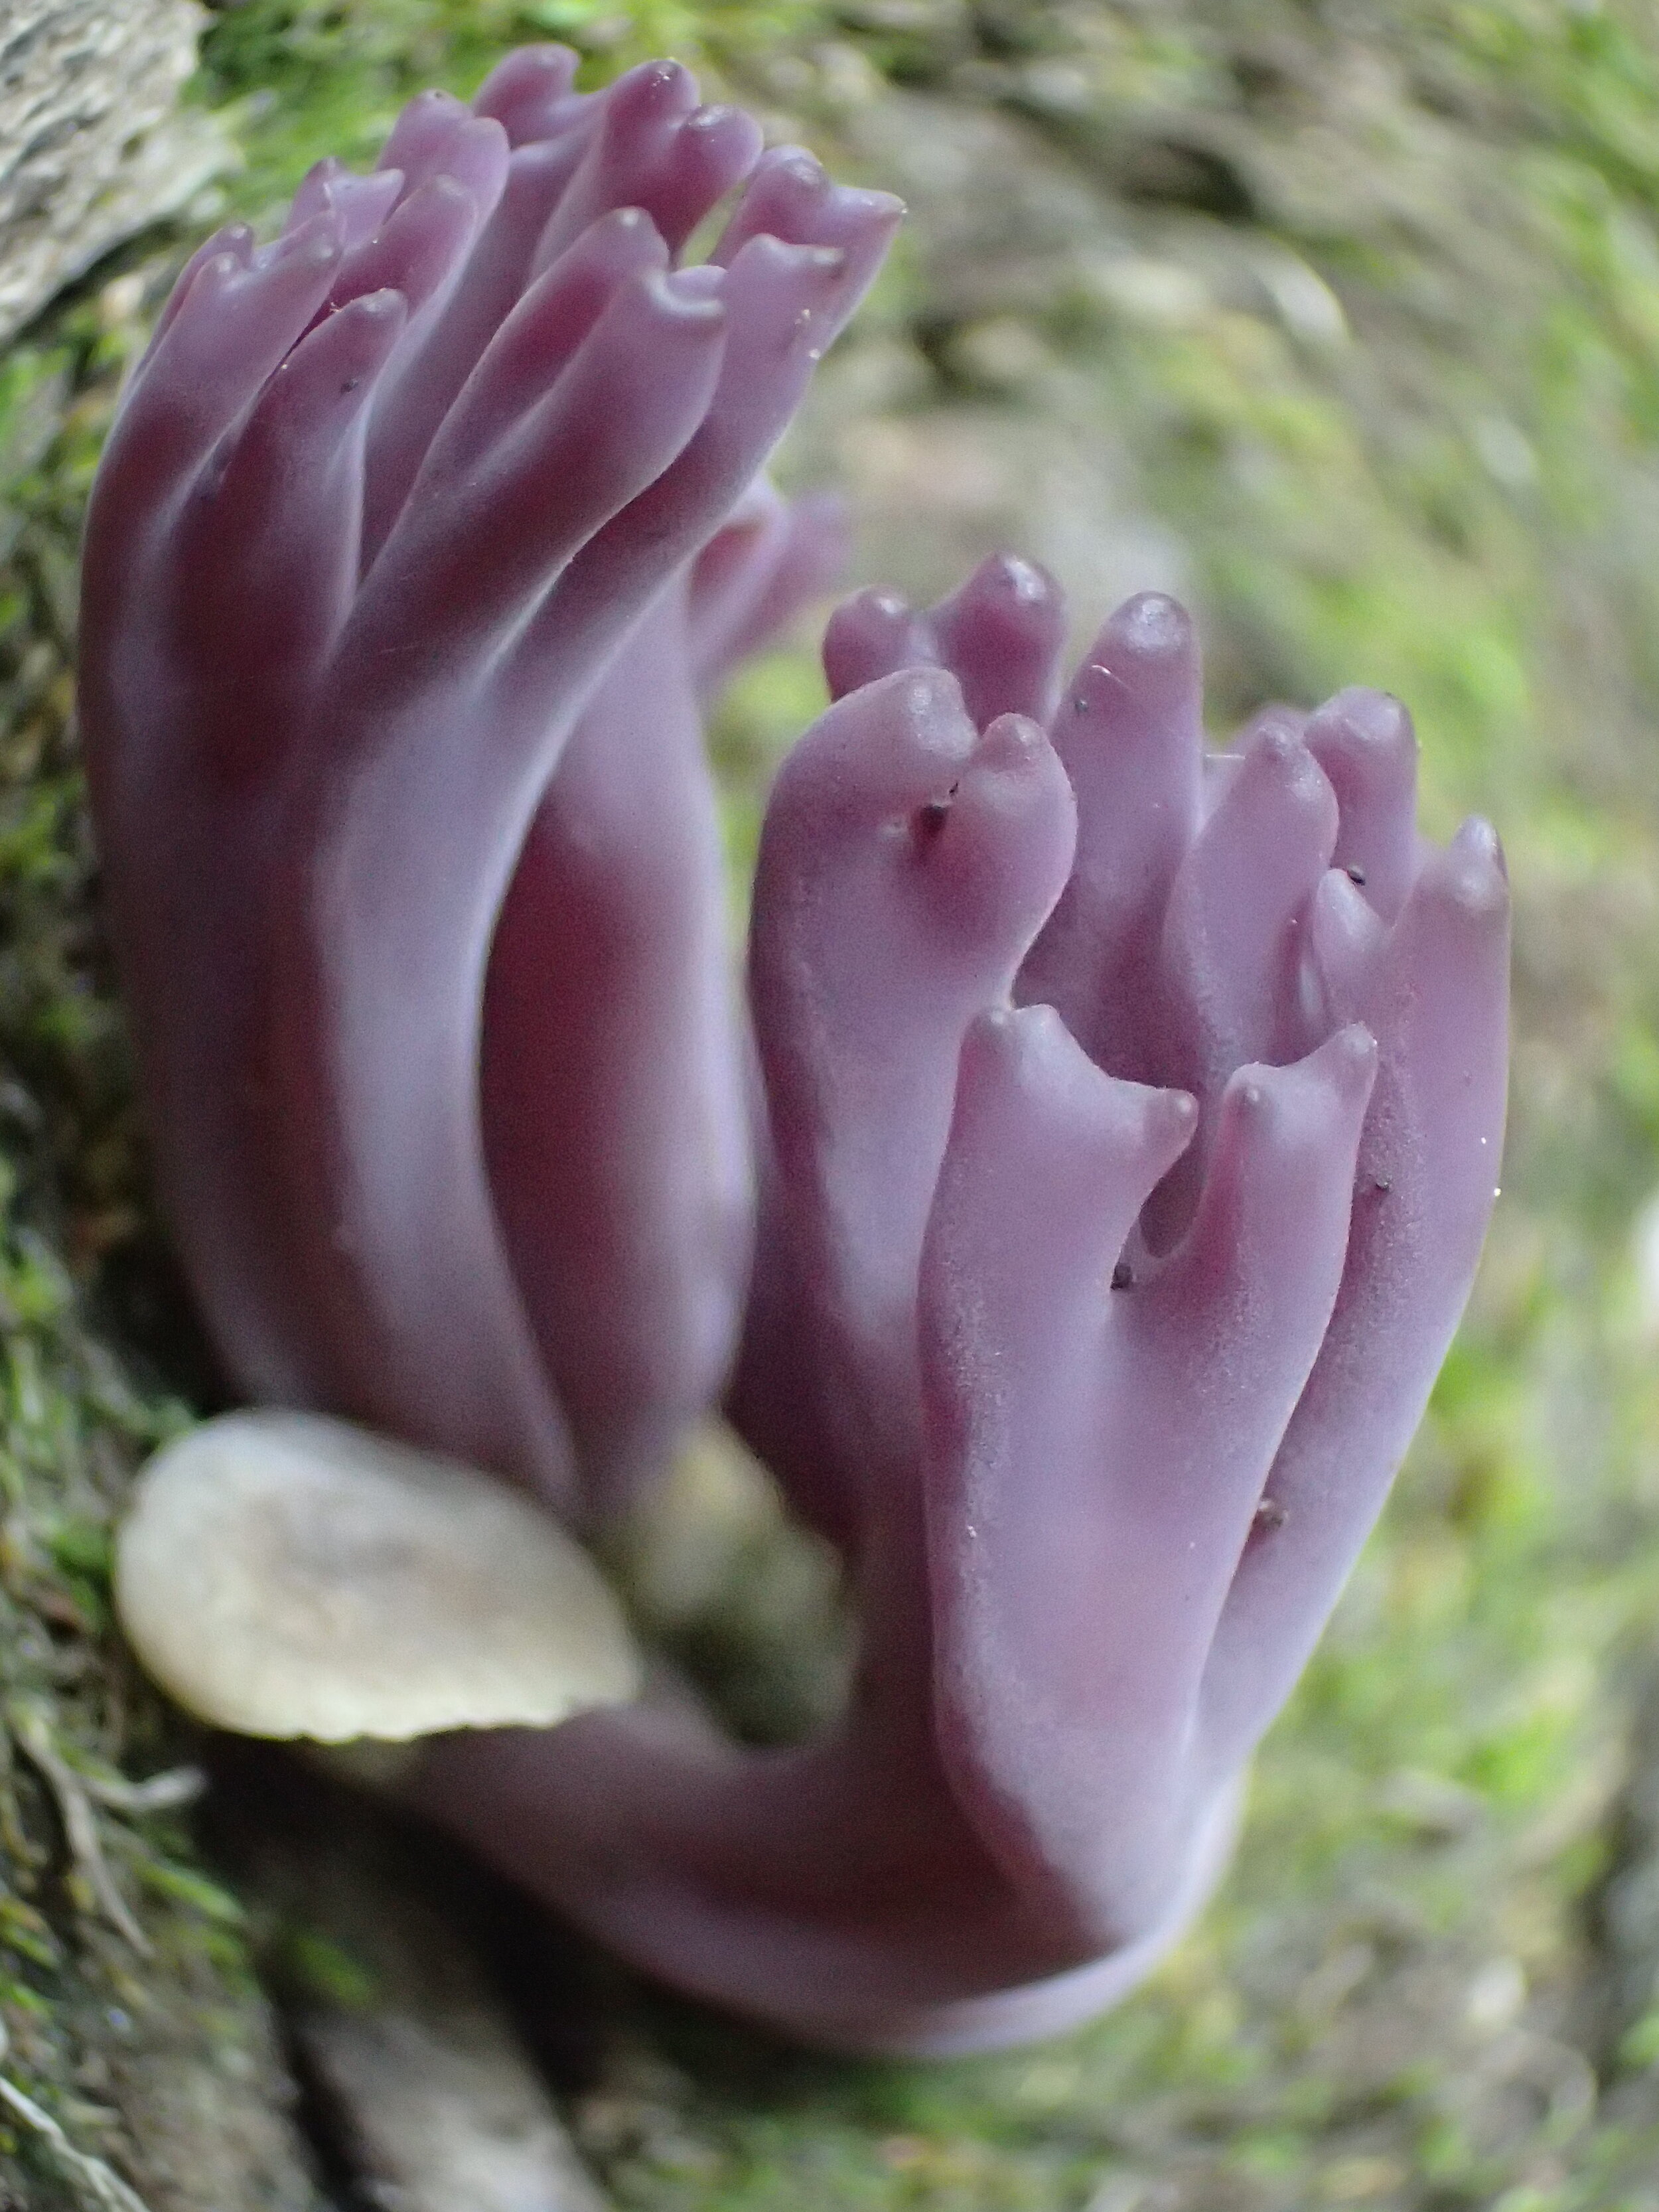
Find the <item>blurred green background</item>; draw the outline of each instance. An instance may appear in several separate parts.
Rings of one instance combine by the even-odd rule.
[[[125,1051],[91,908],[70,710],[74,532],[117,376],[181,252],[228,208],[264,221],[315,156],[369,157],[404,95],[431,82],[468,92],[505,44],[568,39],[595,82],[642,55],[672,51],[857,177],[905,193],[913,222],[872,305],[830,361],[782,473],[848,490],[860,539],[855,580],[935,592],[1000,544],[1045,559],[1074,592],[1081,639],[1116,599],[1149,584],[1180,590],[1200,616],[1218,733],[1270,697],[1310,702],[1346,682],[1396,690],[1418,715],[1430,829],[1486,811],[1505,836],[1517,906],[1516,1048],[1504,1190],[1474,1304],[1395,1498],[1302,1688],[1261,1753],[1240,1864],[1197,1933],[1139,1997],[1083,2035],[998,2061],[902,2069],[807,2061],[663,2001],[611,1990],[597,2065],[572,2106],[578,2141],[623,2207],[781,2212],[786,2206],[1179,2212],[1353,2205],[1424,2212],[1656,2212],[1659,2176],[1659,1286],[1643,1284],[1644,1210],[1659,1188],[1659,18],[1638,0],[861,0],[696,5],[688,0],[250,0],[213,16],[192,97],[222,115],[239,161],[180,223],[110,262],[0,360],[0,1100],[12,1221],[0,1276],[12,1376],[4,1471],[21,1606],[57,1592],[96,1636],[107,1488],[64,1489],[62,1437],[116,1431],[129,1449],[173,1419],[163,1389],[188,1389],[129,1113]],[[749,672],[720,720],[737,895],[768,768],[822,696],[806,643]],[[0,1899],[1,2003],[56,1984]]]

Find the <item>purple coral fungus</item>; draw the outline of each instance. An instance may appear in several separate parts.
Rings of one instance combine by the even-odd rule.
[[[1306,1658],[1404,1453],[1468,1289],[1494,1193],[1504,1106],[1507,895],[1496,840],[1476,823],[1437,852],[1414,829],[1414,738],[1396,702],[1358,690],[1207,752],[1190,627],[1169,599],[1132,600],[1061,687],[1062,603],[1041,570],[997,560],[931,613],[868,593],[835,617],[824,650],[835,702],[783,765],[768,810],[755,892],[746,1019],[727,983],[715,817],[699,709],[731,663],[825,579],[834,518],[781,502],[757,474],[882,255],[897,204],[839,187],[662,64],[581,98],[557,49],[509,57],[470,107],[430,94],[404,112],[373,176],[313,172],[274,245],[225,232],[185,271],[113,430],[88,526],[84,712],[94,800],[166,1206],[226,1363],[253,1395],[343,1413],[518,1478],[573,1515],[612,1508],[720,1393],[801,1515],[841,1546],[860,1604],[862,1655],[847,1713],[821,1741],[776,1753],[738,1749],[675,1700],[434,1747],[421,1800],[517,1876],[644,1967],[815,2039],[957,2049],[1062,2025],[1129,1986],[1205,1894],[1228,1844],[1243,1765]],[[686,238],[728,191],[738,197],[711,264],[676,265]]]

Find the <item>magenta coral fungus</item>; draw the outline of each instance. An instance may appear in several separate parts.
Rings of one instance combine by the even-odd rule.
[[[1131,600],[1060,686],[1061,601],[1041,570],[995,560],[930,613],[876,592],[842,608],[824,645],[834,703],[783,765],[767,812],[755,891],[746,1030],[727,988],[714,818],[698,708],[730,663],[824,580],[834,519],[781,502],[756,473],[882,253],[896,204],[838,188],[662,64],[580,100],[555,50],[509,58],[469,110],[434,94],[405,112],[374,176],[317,172],[274,246],[226,233],[191,265],[127,397],[96,489],[87,546],[85,716],[97,811],[167,1206],[217,1342],[252,1394],[350,1414],[516,1476],[571,1511],[614,1504],[719,1394],[801,1514],[841,1547],[860,1607],[862,1655],[846,1714],[821,1740],[781,1752],[739,1749],[679,1698],[433,1747],[420,1799],[537,1893],[650,1972],[814,2039],[877,2047],[960,2049],[1064,2025],[1129,1987],[1201,1899],[1228,1847],[1245,1761],[1303,1665],[1400,1462],[1468,1292],[1495,1191],[1504,1093],[1508,899],[1497,842],[1478,822],[1437,851],[1414,828],[1414,737],[1395,701],[1351,690],[1306,719],[1274,709],[1225,753],[1206,750],[1191,629],[1167,599]],[[675,267],[686,235],[729,189],[740,194],[711,266]]]

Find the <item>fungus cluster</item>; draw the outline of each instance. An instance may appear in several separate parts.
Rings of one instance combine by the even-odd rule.
[[[891,236],[897,204],[840,186],[661,64],[584,98],[556,48],[504,61],[471,106],[428,94],[404,112],[375,173],[314,172],[274,244],[222,233],[188,267],[126,396],[95,488],[86,545],[84,717],[93,795],[165,1206],[227,1370],[268,1407],[150,1480],[122,1550],[125,1616],[162,1678],[216,1718],[276,1734],[434,1729],[412,1794],[524,1884],[647,1971],[817,2041],[960,2050],[1063,2026],[1130,1987],[1203,1898],[1228,1850],[1245,1762],[1310,1653],[1414,1428],[1470,1285],[1496,1187],[1504,1089],[1508,896],[1495,838],[1478,822],[1437,850],[1414,828],[1414,737],[1397,702],[1349,690],[1308,717],[1273,709],[1223,752],[1206,748],[1191,626],[1168,599],[1131,600],[1062,683],[1063,602],[1042,571],[999,558],[931,611],[869,592],[833,617],[823,652],[834,703],[784,763],[766,811],[743,1000],[732,985],[702,706],[733,662],[823,588],[837,552],[832,512],[773,494],[759,471]],[[845,1712],[822,1737],[782,1751],[738,1747],[678,1691],[633,1698],[634,1659],[552,1516],[588,1528],[626,1504],[719,1401],[801,1517],[839,1547],[859,1607],[861,1651]],[[389,1639],[355,1723],[331,1697],[236,1710],[156,1643],[194,1602],[154,1501],[198,1515],[197,1554],[245,1559],[235,1492],[282,1534],[272,1560],[339,1652],[364,1638],[370,1584],[410,1605],[458,1511],[456,1679],[422,1717],[391,1692],[415,1662]],[[711,260],[688,265],[685,241],[731,196]],[[252,1678],[305,1675],[313,1659],[253,1652]],[[515,1482],[534,1504],[483,1493],[457,1461]],[[535,1635],[538,1605],[588,1624]]]

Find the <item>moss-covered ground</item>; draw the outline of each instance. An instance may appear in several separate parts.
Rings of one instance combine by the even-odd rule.
[[[468,88],[501,46],[525,35],[573,38],[597,76],[648,51],[679,52],[916,206],[897,266],[839,357],[787,465],[843,477],[860,514],[861,574],[928,588],[1007,535],[1088,593],[1178,582],[1201,616],[1218,730],[1267,696],[1310,700],[1350,680],[1397,689],[1418,711],[1431,825],[1479,807],[1504,830],[1516,896],[1518,1047],[1505,1186],[1476,1301],[1397,1494],[1298,1695],[1263,1750],[1238,1869],[1199,1931],[1142,1995],[1087,2033],[1011,2058],[920,2069],[805,2061],[682,2008],[609,1984],[571,2094],[580,2141],[625,2207],[775,2212],[787,2206],[1178,2212],[1351,2205],[1421,2212],[1654,2212],[1659,2190],[1659,1318],[1636,1262],[1659,1144],[1659,26],[1638,0],[850,0],[840,6],[566,0],[250,0],[215,17],[197,96],[225,111],[246,160],[216,198],[264,215],[317,153],[368,154],[405,92],[432,81]],[[109,2022],[176,1978],[200,2053],[258,2045],[230,1905],[202,1877],[180,1816],[94,1806],[108,1875],[162,1955],[139,1960],[71,1847],[31,1729],[94,1782],[173,1762],[158,1717],[110,1656],[99,1569],[122,1472],[196,1386],[143,1199],[119,1033],[92,912],[69,715],[74,522],[118,368],[185,230],[129,250],[0,364],[0,1132],[9,1164],[0,1292],[8,1350],[0,1584],[12,1765],[0,1768],[0,1996],[12,2072],[86,2148],[136,2160]],[[811,661],[780,654],[746,678],[719,732],[739,869],[767,762],[813,704]],[[97,2200],[21,2122],[0,2147],[0,2195],[39,2206]]]

